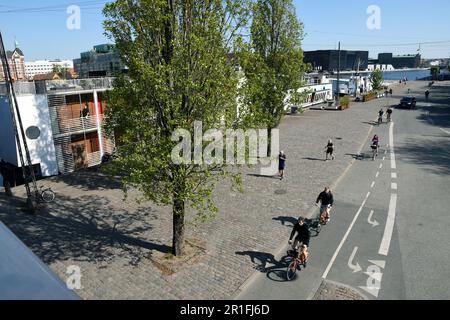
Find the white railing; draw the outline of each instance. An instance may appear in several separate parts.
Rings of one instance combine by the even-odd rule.
[[[78,91],[82,90],[105,89],[112,89],[113,85],[114,78],[110,77],[105,77],[101,78],[78,79],[64,80],[49,80],[45,81],[45,89],[47,93],[55,92],[60,91]]]
[[[59,133],[59,134],[74,133],[76,132],[92,130],[97,128],[97,123],[95,115],[94,116],[82,117],[71,119],[58,119]]]

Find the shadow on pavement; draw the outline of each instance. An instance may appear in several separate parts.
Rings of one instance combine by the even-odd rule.
[[[114,178],[107,174],[103,172],[96,167],[91,167],[93,168],[89,168],[76,171],[76,173],[63,174],[58,176],[58,180],[64,183],[69,186],[77,188],[83,190],[99,190],[104,189],[108,190],[113,189],[121,189],[122,187],[119,177]]]
[[[295,217],[283,216],[279,216],[277,217],[272,218],[272,220],[279,221],[280,221],[283,226],[293,227],[297,221],[299,219]]]
[[[243,251],[241,252],[236,252],[237,255],[245,255],[250,256],[251,262],[255,264],[254,268],[262,273],[266,273],[266,276],[271,280],[279,282],[283,282],[287,281],[286,276],[286,269],[289,263],[290,257],[286,255],[279,260],[281,261],[277,261],[273,255],[273,254],[261,252],[253,251]],[[271,264],[273,266],[266,267],[267,264]]]
[[[301,158],[305,160],[316,161],[320,161],[325,162],[326,160],[322,158],[323,159],[308,157],[303,157],[305,158]]]
[[[271,176],[256,174],[247,174],[247,176],[250,176],[260,178],[276,179],[279,179],[279,176],[275,175]]]
[[[450,139],[442,139],[438,141],[426,139],[409,139],[405,141],[404,146],[396,148],[396,152],[399,159],[406,162],[412,163],[429,171],[439,175],[443,174],[448,175],[450,174]]]
[[[125,210],[112,207],[107,199],[97,196],[84,196],[73,198],[58,195],[54,203],[50,204],[45,208],[38,209],[34,215],[26,214],[16,208],[20,207],[20,202],[17,198],[12,200],[0,194],[0,207],[11,209],[0,212],[0,220],[40,258],[47,264],[59,261],[70,260],[96,262],[107,262],[118,256],[122,257],[131,265],[137,265],[143,257],[147,257],[154,250],[165,253],[170,251],[170,247],[145,240],[144,234],[152,230],[152,225],[147,221],[156,219],[151,208],[131,210]]]

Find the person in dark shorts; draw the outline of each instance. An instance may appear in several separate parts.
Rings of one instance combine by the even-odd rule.
[[[305,218],[300,216],[293,228],[288,242],[290,244],[292,244],[292,249],[296,251],[298,250],[300,244],[304,245],[308,248],[309,247],[310,237],[310,233],[309,228],[305,222]],[[293,237],[297,232],[297,236],[296,236],[294,241],[292,241]]]
[[[331,139],[329,139],[326,148],[326,162],[328,159],[328,155],[330,155],[332,160],[334,160],[334,157],[335,159],[333,152],[334,154],[334,145]]]
[[[285,151],[280,151],[279,158],[279,176],[281,181],[284,177],[284,173],[286,160],[286,156],[284,152]]]

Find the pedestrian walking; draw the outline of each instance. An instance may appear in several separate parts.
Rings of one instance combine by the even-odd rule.
[[[284,151],[280,151],[279,156],[279,174],[280,180],[283,180],[284,177],[284,173],[286,161],[286,153],[285,155]]]
[[[326,157],[325,161],[329,160],[328,159],[328,155],[330,155],[332,161],[333,160],[335,159],[334,152],[334,145],[331,139],[329,139],[326,148]]]

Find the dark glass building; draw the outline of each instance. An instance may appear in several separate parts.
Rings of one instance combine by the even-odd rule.
[[[319,50],[315,51],[304,51],[304,63],[310,63],[315,70],[334,71],[338,71],[339,59],[339,50]],[[340,71],[350,70],[364,70],[368,68],[369,55],[368,51],[357,51],[341,50],[340,53],[341,66]]]
[[[403,55],[395,56],[391,53],[379,53],[378,60],[374,60],[372,64],[391,65],[396,69],[409,68],[416,68],[420,67],[421,61],[421,55],[417,54]]]

